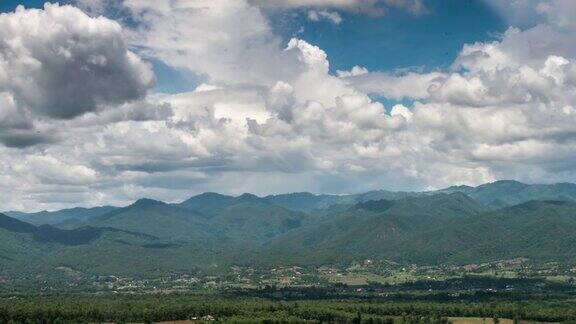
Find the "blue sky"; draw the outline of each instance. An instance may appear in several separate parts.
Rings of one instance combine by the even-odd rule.
[[[41,0],[28,0],[24,1],[12,0],[8,0],[0,2],[0,9],[2,12],[13,11],[17,6],[21,4],[27,7],[38,7],[42,5],[45,1]]]
[[[309,21],[305,11],[300,10],[271,14],[270,21],[276,33],[282,36],[286,42],[292,37],[301,38],[320,47],[328,54],[332,72],[339,70],[348,70],[357,65],[365,67],[371,71],[394,71],[406,69],[428,71],[446,69],[453,61],[464,44],[495,39],[508,28],[507,23],[481,0],[443,0],[426,2],[428,13],[421,16],[415,16],[400,10],[391,10],[385,15],[372,17],[364,15],[342,12],[343,23],[336,25],[326,20],[315,22]],[[201,79],[172,68],[158,61],[152,61],[157,80],[156,90],[160,92],[177,93],[194,89]],[[20,4],[29,7],[41,7],[45,0],[29,0],[23,1],[9,0],[0,2],[0,10],[4,12],[13,10]]]
[[[382,16],[373,17],[342,12],[343,21],[337,25],[327,20],[316,22],[308,20],[305,10],[274,15],[270,19],[277,34],[282,35],[286,42],[292,37],[298,37],[318,46],[328,53],[332,74],[339,70],[348,70],[357,65],[364,67],[371,71],[380,71],[393,72],[407,70],[416,70],[422,72],[448,69],[458,54],[464,44],[496,40],[508,27],[505,20],[484,2],[477,0],[426,1],[428,13],[417,17],[402,10],[393,10]],[[413,104],[412,100],[397,101],[372,94],[371,99],[382,102],[387,108],[399,103],[409,106]]]
[[[286,44],[291,37],[298,37],[323,49],[329,56],[331,71],[348,70],[358,64],[372,71],[393,71],[407,69],[414,69],[428,71],[448,68],[464,44],[495,39],[508,28],[505,21],[481,0],[443,0],[426,2],[428,13],[421,16],[414,16],[402,10],[393,10],[382,16],[373,17],[344,12],[340,13],[343,20],[338,26],[326,20],[314,22],[307,19],[306,11],[294,11],[271,14],[270,21],[276,33],[282,36]],[[189,89],[180,81],[190,81],[190,77],[162,65],[154,67],[159,79],[158,86],[160,91],[175,92]]]
[[[271,21],[279,34],[287,38],[294,36],[299,37],[319,46],[328,53],[332,70],[348,70],[355,65],[363,66],[372,71],[387,71],[408,68],[421,68],[428,70],[445,68],[450,65],[464,44],[493,39],[506,30],[506,24],[499,15],[481,1],[475,0],[444,0],[426,2],[429,12],[422,16],[415,16],[403,11],[394,10],[381,17],[371,17],[342,12],[343,21],[338,26],[326,20],[319,22],[308,21],[303,13],[295,18],[290,18],[290,14],[283,14],[279,17],[272,17]],[[303,26],[303,34],[297,33]]]

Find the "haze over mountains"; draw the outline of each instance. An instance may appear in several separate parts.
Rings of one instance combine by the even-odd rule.
[[[352,195],[316,195],[308,193],[298,193],[260,197],[248,194],[235,197],[206,192],[175,205],[143,198],[126,207],[79,208],[30,214],[15,212],[0,213],[0,273],[27,272],[49,272],[60,266],[95,274],[145,274],[196,270],[223,271],[233,264],[261,266],[290,265],[314,265],[344,263],[370,258],[422,264],[456,263],[461,264],[525,257],[540,261],[570,262],[576,260],[576,185],[567,183],[550,185],[530,185],[512,181],[500,181],[475,187],[457,186],[431,192],[400,192],[378,191]]]

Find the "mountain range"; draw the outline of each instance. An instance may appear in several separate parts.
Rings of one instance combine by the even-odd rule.
[[[14,273],[47,273],[63,267],[94,274],[117,274],[146,275],[154,273],[200,270],[223,271],[233,264],[260,266],[336,264],[371,258],[421,264],[472,263],[522,257],[540,261],[575,262],[576,256],[576,185],[568,183],[548,185],[531,185],[513,181],[498,181],[476,187],[456,186],[436,191],[410,192],[375,191],[352,195],[317,195],[309,193],[297,193],[260,197],[250,194],[231,196],[214,193],[203,193],[176,205],[149,199],[141,199],[126,207],[73,208],[59,211],[34,213],[8,212],[0,215],[0,275]]]

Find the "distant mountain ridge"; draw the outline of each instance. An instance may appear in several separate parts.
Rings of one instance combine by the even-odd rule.
[[[495,207],[506,207],[534,200],[547,201],[545,200],[569,201],[576,202],[576,184],[570,183],[561,183],[545,185],[543,184],[532,184],[532,185],[510,180],[503,180],[481,185],[476,187],[462,186],[456,186],[433,192],[435,193],[442,192],[461,192],[485,204]]]
[[[424,192],[402,192],[374,191],[353,195],[316,195],[309,193],[297,193],[260,197],[250,194],[231,196],[214,193],[199,194],[176,205],[151,199],[141,199],[126,207],[76,208],[53,212],[0,214],[0,274],[8,272],[45,272],[60,266],[71,267],[80,271],[98,274],[124,274],[139,275],[151,273],[187,271],[198,269],[221,271],[234,263],[253,266],[310,265],[345,263],[370,258],[422,264],[469,263],[524,257],[540,261],[576,262],[576,184],[530,185],[514,181],[499,181],[475,187],[455,186],[440,190]]]
[[[81,220],[105,214],[113,210],[117,209],[117,207],[107,206],[101,206],[103,207],[87,208],[78,207],[51,212],[47,211],[43,211],[35,213],[11,212],[6,212],[5,215],[33,224],[40,225],[53,225],[72,220]]]
[[[442,193],[435,195],[425,195],[417,197],[409,197],[392,202],[379,200],[375,203],[359,203],[348,211],[339,213],[316,224],[292,231],[273,240],[263,254],[261,260],[270,259],[276,261],[285,259],[295,263],[326,263],[335,258],[351,261],[356,258],[366,258],[378,256],[389,256],[388,252],[404,250],[397,244],[414,236],[457,220],[472,218],[490,210],[486,207],[461,193],[454,193],[448,194]]]
[[[315,194],[307,192],[280,194],[261,197],[247,193],[237,196],[233,196],[210,192],[196,195],[176,205],[197,211],[208,216],[240,201],[249,201],[280,206],[291,210],[303,212],[312,212],[329,209],[340,206],[342,211],[360,202],[383,200],[393,201],[404,198],[442,193],[461,192],[484,204],[497,208],[510,206],[533,200],[541,200],[576,201],[576,184],[571,183],[545,184],[528,184],[511,180],[502,180],[474,187],[463,185],[449,187],[444,189],[430,191],[414,192],[377,190],[359,194],[338,195],[320,194]],[[82,220],[106,214],[120,207],[104,206],[103,207],[87,208],[78,207],[51,212],[44,211],[36,213],[10,212],[5,212],[6,215],[37,225],[49,224],[53,225],[71,220]],[[141,199],[141,203],[149,202],[155,200]]]
[[[3,214],[0,214],[0,229],[15,233],[30,234],[35,241],[42,243],[55,243],[65,245],[81,245],[88,244],[102,235],[104,231],[117,232],[119,231],[114,228],[109,228],[103,227],[99,228],[93,227],[83,227],[70,230],[62,229],[48,225],[35,226],[31,224],[15,219]],[[142,235],[139,233],[132,233],[136,235]]]

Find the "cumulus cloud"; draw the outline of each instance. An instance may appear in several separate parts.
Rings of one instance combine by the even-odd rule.
[[[142,99],[153,84],[154,77],[149,67],[135,54],[129,51],[119,24],[105,18],[91,18],[78,9],[71,6],[63,6],[46,4],[44,9],[27,9],[19,6],[15,12],[0,14],[0,142],[11,147],[25,147],[37,144],[54,142],[57,138],[53,131],[42,126],[46,119],[70,119],[86,113],[132,101]]]
[[[424,74],[413,72],[394,74],[378,72],[370,72],[362,67],[356,66],[349,71],[338,71],[338,76],[348,84],[360,91],[371,94],[377,94],[390,99],[399,100],[406,98],[421,100],[426,99],[430,96],[429,89],[436,84],[441,83],[445,78],[445,73],[435,72]]]
[[[43,10],[29,10],[19,7],[14,13],[2,14],[0,20],[0,89],[13,95],[15,101],[29,109],[34,113],[54,118],[72,118],[86,112],[95,110],[100,104],[117,104],[143,97],[153,82],[153,76],[149,68],[133,53],[129,51],[123,39],[120,25],[105,18],[90,18],[79,10],[70,6],[62,6],[47,4]]]
[[[73,205],[124,204],[145,195],[173,202],[202,191],[271,193],[304,190],[339,193],[380,188],[405,189],[436,188],[457,183],[476,184],[501,178],[514,178],[526,181],[576,181],[576,133],[573,126],[576,121],[576,77],[574,37],[566,25],[547,20],[529,29],[510,28],[499,41],[469,44],[462,49],[451,68],[444,71],[395,73],[372,71],[359,67],[332,75],[328,56],[320,47],[298,38],[285,43],[271,30],[266,13],[249,1],[143,1],[125,0],[121,5],[137,25],[112,28],[121,40],[139,50],[138,54],[205,76],[204,83],[191,92],[175,94],[138,95],[116,105],[114,100],[96,103],[110,109],[92,109],[72,119],[33,118],[43,112],[30,108],[12,88],[0,92],[0,138],[22,132],[58,133],[59,143],[21,149],[0,146],[0,193],[9,198],[3,209],[40,209]],[[358,1],[284,1],[275,5],[319,11],[350,10]],[[370,98],[372,94],[415,103],[390,107]],[[552,9],[542,7],[542,16],[552,15]]]
[[[540,24],[547,24],[562,28],[574,28],[576,25],[572,18],[573,14],[576,9],[576,2],[569,0],[519,0],[511,1],[489,0],[483,0],[489,5],[496,9],[511,25],[527,25],[530,27]]]
[[[299,71],[293,70],[296,57],[291,57],[281,50],[282,46],[281,38],[274,34],[265,16],[258,7],[254,7],[243,1],[199,0],[195,1],[177,0],[156,2],[150,1],[124,1],[124,9],[138,25],[132,33],[131,43],[140,48],[143,55],[160,60],[173,67],[184,69],[204,77],[209,82],[219,82],[229,84],[269,85],[280,79],[293,77]]]

